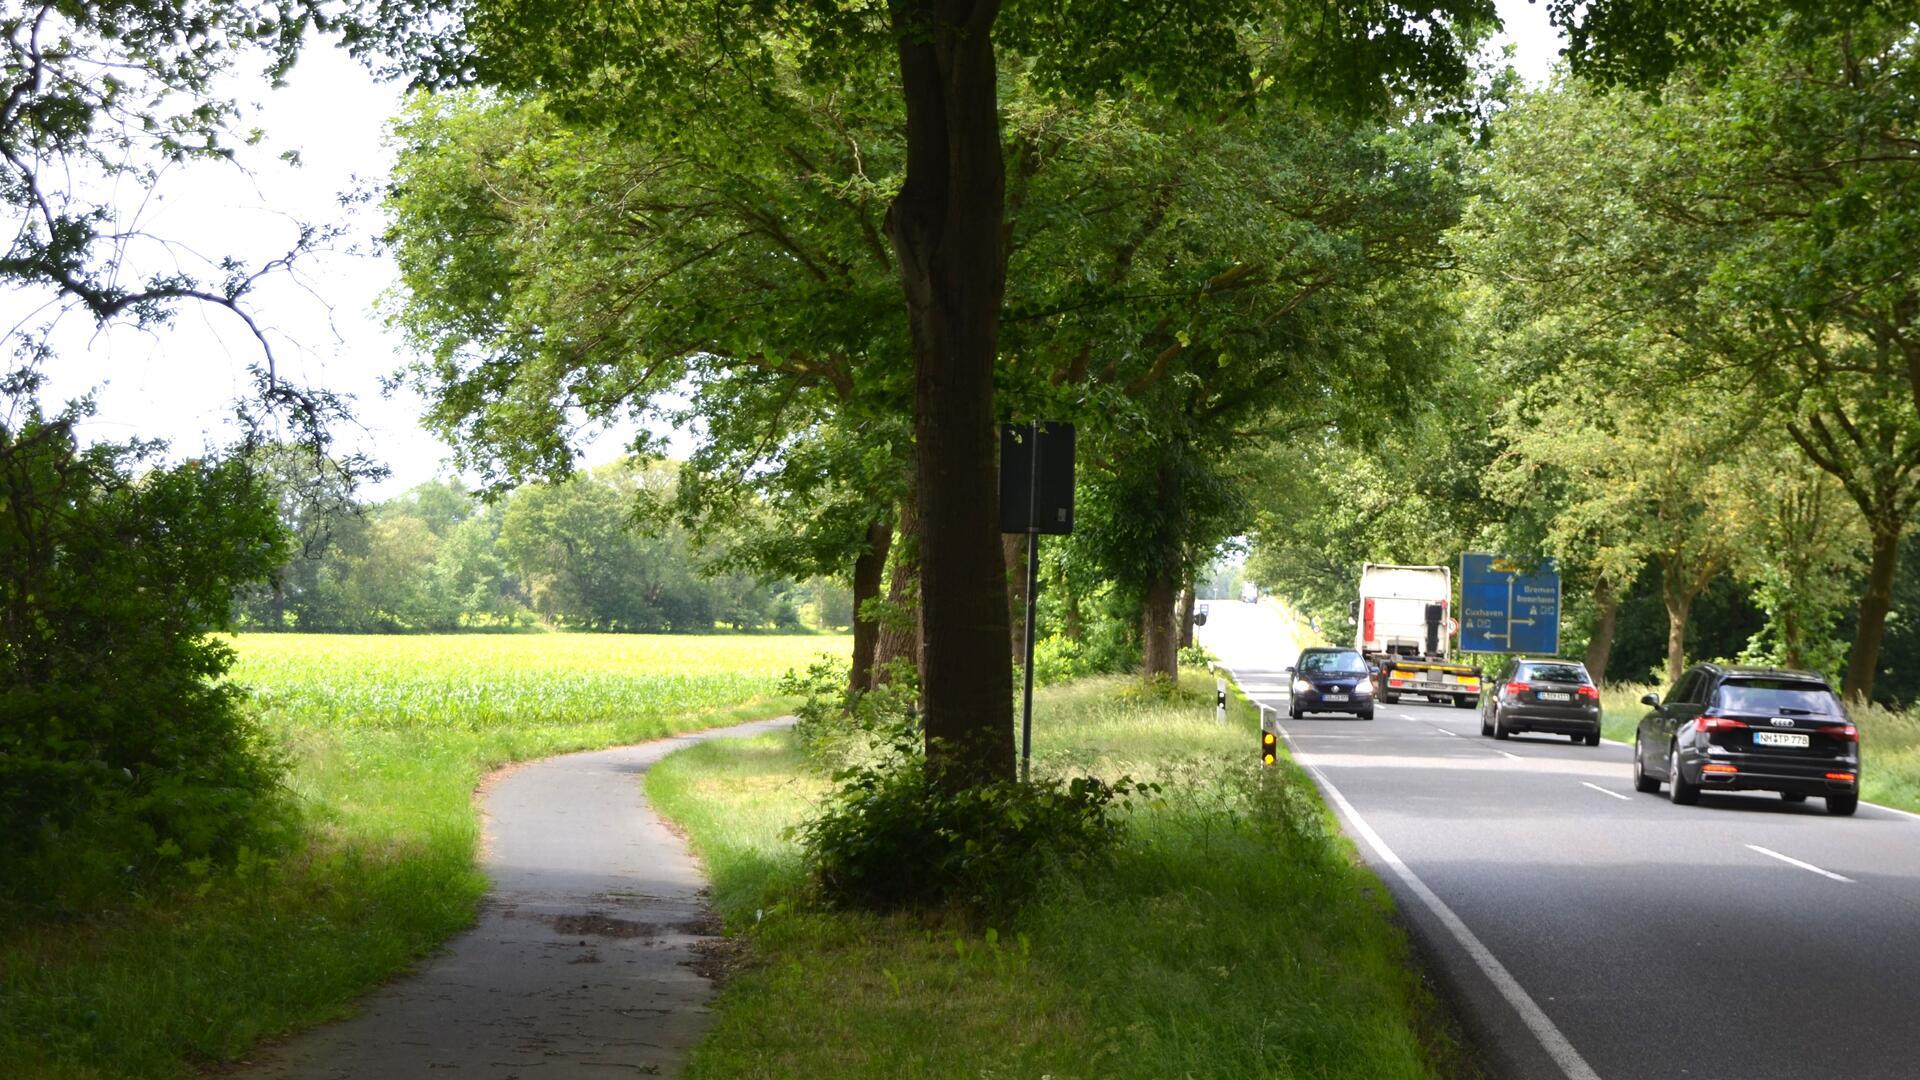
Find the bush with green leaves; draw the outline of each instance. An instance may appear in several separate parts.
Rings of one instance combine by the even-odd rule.
[[[1124,778],[1112,784],[1091,776],[1008,781],[950,791],[931,776],[916,738],[899,739],[885,758],[835,774],[840,785],[818,816],[796,830],[816,896],[828,906],[878,911],[945,907],[984,916],[1004,915],[1022,906],[1054,873],[1109,856],[1124,835],[1127,798],[1144,787]]]
[[[244,708],[244,691],[223,678],[234,658],[228,646],[208,634],[227,627],[236,588],[265,579],[288,553],[273,501],[243,453],[166,463],[157,442],[81,445],[74,431],[85,404],[47,418],[34,401],[37,379],[20,373],[0,380],[0,718],[0,917],[24,905],[68,907],[175,872],[203,874],[216,865],[256,855],[276,825],[281,769]]]

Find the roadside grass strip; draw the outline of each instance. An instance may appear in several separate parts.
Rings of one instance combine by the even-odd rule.
[[[1258,766],[1257,711],[1235,694],[1227,724],[1213,721],[1211,679],[1193,672],[1175,699],[1138,694],[1131,679],[1096,679],[1048,689],[1035,700],[1036,773],[1130,776],[1162,787],[1134,805],[1127,840],[1111,863],[1056,880],[1011,924],[984,928],[940,912],[881,916],[823,911],[807,903],[798,850],[785,830],[809,817],[831,786],[786,733],[688,747],[649,771],[646,789],[656,807],[687,830],[712,879],[715,905],[745,949],[715,1005],[715,1025],[692,1062],[692,1077],[999,1077],[1425,1077],[1469,1074],[1467,1059],[1415,964],[1384,887],[1360,861],[1304,774],[1287,759],[1271,770]]]
[[[305,833],[294,848],[113,911],[75,914],[63,923],[0,928],[0,1075],[60,1079],[185,1077],[244,1055],[251,1043],[347,1013],[353,1000],[471,923],[486,882],[474,864],[480,833],[474,791],[482,775],[502,765],[562,752],[625,744],[785,712],[791,703],[777,696],[780,675],[824,652],[845,652],[843,636],[682,636],[544,634],[452,636],[251,635],[236,638],[238,680],[256,688],[263,722],[291,759],[290,785]]]

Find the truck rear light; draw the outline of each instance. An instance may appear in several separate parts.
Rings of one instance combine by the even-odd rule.
[[[1751,726],[1744,721],[1729,718],[1704,715],[1695,720],[1697,730],[1703,733],[1714,733],[1747,729]]]
[[[1598,702],[1600,696],[1597,687],[1589,685],[1584,685],[1578,688],[1578,695],[1582,698]]]

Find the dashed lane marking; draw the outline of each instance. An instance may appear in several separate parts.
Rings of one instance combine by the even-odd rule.
[[[1853,883],[1853,879],[1755,844],[1745,844],[1748,849],[1839,882]]]
[[[1624,801],[1631,801],[1629,797],[1622,794],[1589,782],[1581,781],[1582,785],[1602,794]]]

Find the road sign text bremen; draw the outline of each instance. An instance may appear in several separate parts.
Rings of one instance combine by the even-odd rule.
[[[1559,651],[1561,598],[1561,581],[1552,559],[1544,560],[1535,567],[1480,552],[1462,555],[1460,624],[1459,639],[1462,652],[1556,655]]]

